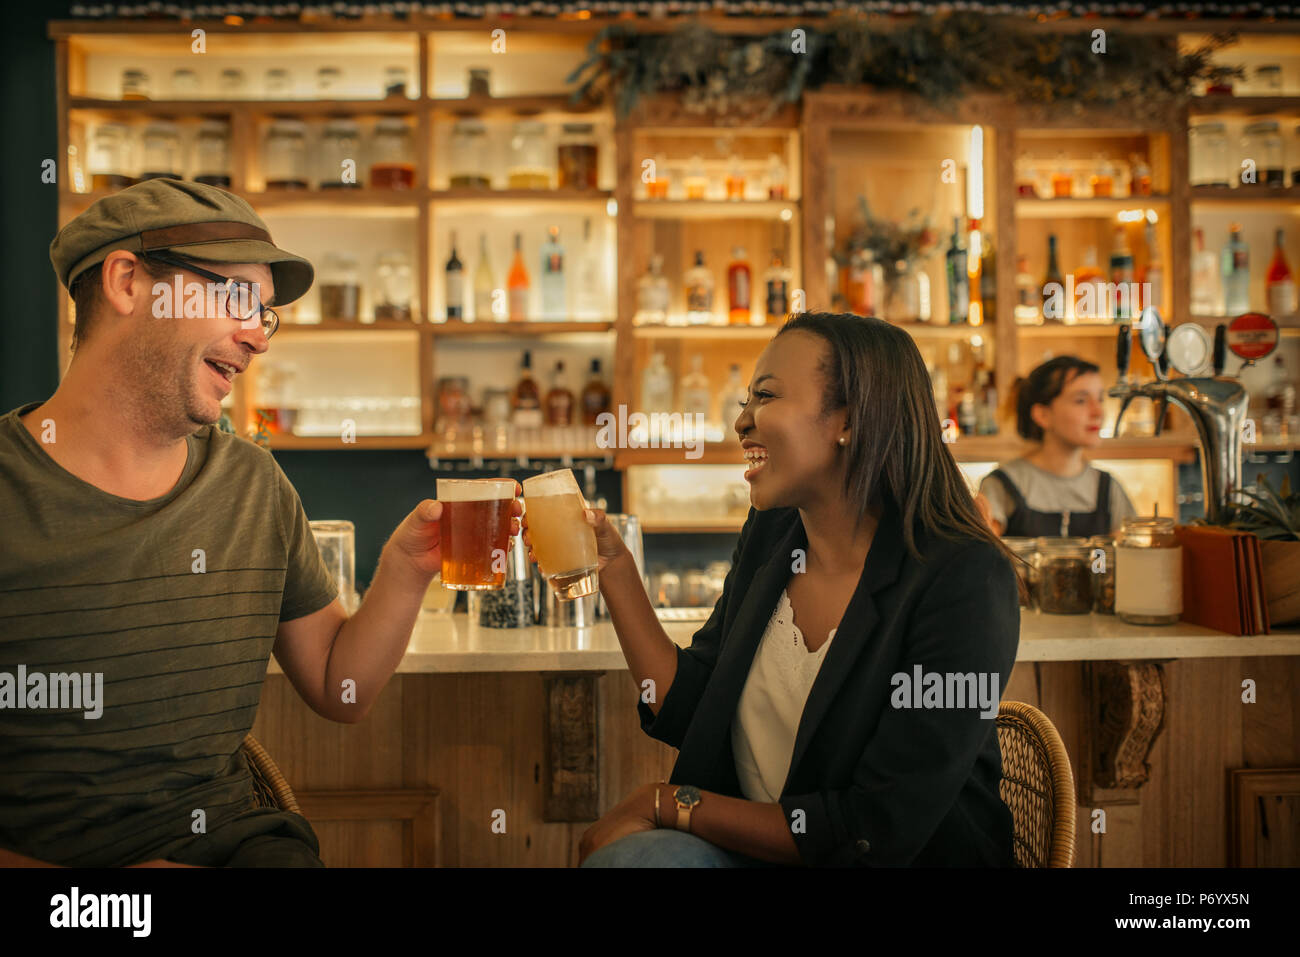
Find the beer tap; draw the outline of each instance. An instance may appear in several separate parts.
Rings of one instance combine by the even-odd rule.
[[[1167,356],[1167,327],[1155,309],[1148,308],[1142,312],[1138,325],[1139,341],[1158,378],[1149,382],[1130,381],[1128,374],[1131,351],[1131,331],[1128,325],[1120,326],[1117,347],[1118,382],[1107,393],[1122,400],[1111,435],[1119,436],[1123,416],[1133,398],[1140,396],[1159,403],[1155,431],[1160,434],[1168,403],[1172,402],[1185,411],[1195,426],[1200,446],[1201,467],[1207,518],[1212,523],[1221,520],[1232,495],[1242,486],[1242,429],[1248,405],[1248,393],[1238,381],[1216,374],[1212,376],[1192,376],[1185,373],[1196,371],[1201,362],[1182,362],[1178,356]],[[1167,378],[1171,362],[1176,371],[1184,373],[1182,378]],[[1222,368],[1216,342],[1215,367]]]

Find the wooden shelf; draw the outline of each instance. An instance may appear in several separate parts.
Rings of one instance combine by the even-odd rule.
[[[685,458],[687,448],[645,448],[616,450],[614,456],[616,469],[620,470],[635,465],[655,465],[734,464],[737,468],[737,477],[742,476],[745,465],[742,450],[738,442],[706,443],[700,451],[702,456],[692,459]]]
[[[640,218],[655,219],[712,220],[721,219],[753,219],[791,221],[798,215],[799,200],[710,200],[638,199],[633,202],[633,215]]]
[[[416,217],[421,203],[429,197],[428,190],[377,190],[359,188],[355,189],[321,190],[247,191],[229,190],[260,210],[303,210],[314,213],[355,212],[387,217]],[[60,202],[66,206],[75,209],[85,208],[100,199],[115,194],[117,190],[101,190],[78,193],[68,190],[60,190]]]
[[[454,321],[434,322],[427,324],[435,337],[516,337],[582,333],[606,333],[614,328],[614,321],[518,321],[495,321],[471,322]]]
[[[484,450],[479,452],[463,451],[447,451],[439,449],[431,443],[425,442],[427,456],[432,459],[455,461],[467,461],[478,459],[485,461],[515,461],[522,459],[533,461],[542,460],[608,460],[614,456],[614,449],[593,448],[585,450],[539,449],[521,450],[515,449],[499,450]]]
[[[1120,324],[1091,324],[1065,324],[1052,322],[1039,325],[1017,324],[1016,330],[1019,335],[1032,338],[1115,338]]]
[[[1020,198],[1015,201],[1016,216],[1027,219],[1086,218],[1111,218],[1123,210],[1152,207],[1162,209],[1168,206],[1171,197],[1164,195],[1139,195],[1126,197],[1062,198]]]
[[[978,326],[973,326],[966,323],[956,324],[942,324],[930,322],[890,323],[910,334],[914,339],[938,339],[967,340],[976,335],[994,338],[996,331],[996,324],[988,323]]]
[[[1237,96],[1207,95],[1193,98],[1189,101],[1189,114],[1193,116],[1206,115],[1233,116],[1257,116],[1281,113],[1295,115],[1300,114],[1300,96]]]
[[[760,326],[734,326],[712,325],[679,326],[665,325],[641,325],[633,327],[633,336],[638,339],[712,339],[769,340],[780,328],[780,323]]]
[[[277,337],[285,333],[290,333],[296,336],[315,334],[326,334],[366,332],[373,331],[403,331],[417,333],[430,324],[397,320],[378,320],[371,322],[331,319],[316,323],[282,322],[276,331]]]
[[[542,189],[500,189],[450,188],[432,190],[428,197],[436,202],[485,203],[499,203],[506,200],[515,203],[605,203],[614,196],[613,191],[570,188]]]
[[[1170,459],[1184,465],[1195,460],[1197,441],[1194,435],[1167,434],[1158,437],[1140,438],[1127,437],[1102,439],[1099,447],[1087,451],[1088,459],[1112,459],[1116,458],[1135,459]],[[961,436],[947,446],[958,461],[1005,461],[1028,452],[1033,446],[1011,433],[1007,435]]]
[[[436,98],[430,101],[435,112],[457,116],[531,116],[544,113],[581,114],[607,110],[599,103],[572,103],[569,96],[565,94],[548,95],[518,96],[499,97],[478,95],[459,98]]]
[[[353,115],[408,115],[421,111],[430,101],[398,97],[381,99],[309,100],[233,100],[227,99],[117,100],[86,97],[70,97],[68,109],[126,116],[146,116],[191,118],[239,112],[269,115],[321,116],[338,114]]]
[[[1288,337],[1300,334],[1300,313],[1270,317],[1278,324],[1282,335]],[[1237,316],[1217,316],[1191,315],[1184,320],[1202,325],[1211,330],[1217,325],[1222,324],[1226,325],[1232,322]]]
[[[732,520],[720,520],[709,522],[678,522],[647,520],[641,520],[641,529],[644,534],[704,534],[737,533],[743,528],[745,516]]]
[[[1300,207],[1300,187],[1277,188],[1255,185],[1238,188],[1210,186],[1196,186],[1190,188],[1190,199],[1193,204],[1246,206],[1274,210],[1289,207]]]

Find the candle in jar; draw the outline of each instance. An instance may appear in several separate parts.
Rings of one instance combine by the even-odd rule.
[[[1138,547],[1122,545],[1116,549],[1115,612],[1124,620],[1135,618],[1169,618],[1176,621],[1182,613],[1182,547]]]

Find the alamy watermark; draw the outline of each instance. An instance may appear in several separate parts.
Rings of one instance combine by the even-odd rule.
[[[27,666],[19,664],[15,673],[0,671],[0,709],[28,709],[83,710],[85,719],[96,720],[103,715],[103,673],[59,673],[27,672]]]
[[[626,405],[619,404],[617,414],[606,412],[597,415],[596,446],[603,449],[672,448],[686,448],[685,458],[694,460],[702,457],[706,434],[706,417],[703,413],[657,412],[652,413],[634,412],[629,414]]]
[[[924,672],[921,664],[913,666],[912,673],[898,672],[891,677],[892,692],[890,702],[895,709],[937,709],[958,710],[980,708],[980,718],[989,719],[997,717],[1001,695],[999,674],[995,672],[942,673],[936,672]]]

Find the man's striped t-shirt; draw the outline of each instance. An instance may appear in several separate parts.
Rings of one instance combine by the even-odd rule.
[[[209,425],[187,437],[188,460],[176,486],[162,497],[140,502],[108,494],[58,466],[18,418],[38,405],[34,402],[0,417],[0,846],[54,864],[115,867],[173,854],[201,858],[205,840],[216,844],[223,827],[245,827],[249,817],[283,812],[254,811],[251,777],[239,746],[252,726],[278,624],[320,610],[337,596],[296,492],[269,452]]]

